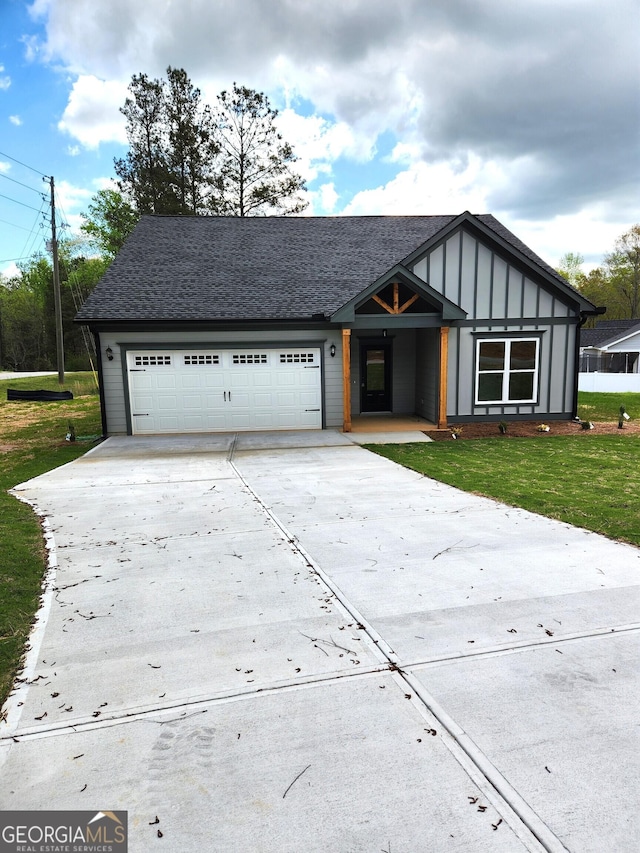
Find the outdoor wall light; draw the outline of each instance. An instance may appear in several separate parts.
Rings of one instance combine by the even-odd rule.
[[[114,357],[112,348],[109,345],[106,349],[106,354],[108,361],[112,361]]]
[[[331,344],[330,349],[330,353],[331,357],[335,357],[336,353],[336,348],[335,344]]]

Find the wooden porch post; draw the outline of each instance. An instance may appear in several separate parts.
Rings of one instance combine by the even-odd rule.
[[[352,427],[351,420],[351,359],[350,352],[351,330],[342,328],[342,351],[343,373],[343,432],[350,432]]]
[[[438,429],[444,429],[447,427],[447,392],[448,370],[448,343],[449,327],[440,327],[440,359],[439,382],[438,413]]]

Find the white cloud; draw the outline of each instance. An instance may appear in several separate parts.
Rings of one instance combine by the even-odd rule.
[[[286,108],[278,116],[277,125],[285,140],[291,144],[298,158],[295,168],[307,181],[312,181],[320,174],[330,174],[332,170],[332,163],[340,157],[344,157],[358,161],[366,161],[371,159],[375,152],[375,136],[359,135],[344,122],[335,122],[317,115],[306,117],[300,115],[290,108]]]
[[[11,85],[11,79],[8,75],[4,75],[5,69],[3,65],[0,65],[0,90],[7,90]]]
[[[466,165],[415,163],[384,185],[357,193],[341,212],[342,215],[361,215],[408,214],[420,215],[459,214],[466,210],[475,213],[491,213],[550,265],[555,266],[566,252],[578,252],[586,258],[585,271],[600,264],[604,254],[610,251],[615,239],[633,224],[615,215],[615,205],[607,202],[588,205],[570,214],[559,215],[549,219],[520,218],[487,202],[500,188],[510,184],[517,186],[518,178],[537,166],[526,158],[513,162],[482,161],[476,157],[471,157]]]
[[[10,123],[11,123],[16,126],[20,126],[23,124],[22,120],[19,115],[10,115],[9,118]]]
[[[308,192],[310,204],[304,214],[316,216],[329,215],[334,214],[339,197],[333,182],[322,185],[316,190]]]
[[[5,173],[9,172],[11,168],[11,164],[4,161],[0,161],[0,173]]]
[[[341,213],[345,215],[371,215],[394,214],[419,215],[456,214],[466,210],[474,212],[484,212],[490,176],[499,170],[492,164],[482,164],[478,158],[472,158],[465,168],[456,169],[449,163],[430,164],[418,162],[401,172],[385,185],[357,193]]]
[[[493,212],[551,263],[568,250],[591,256],[609,249],[613,239],[638,218],[637,97],[637,48],[634,27],[619,25],[637,18],[637,0],[614,0],[613,5],[597,0],[549,0],[506,4],[501,0],[451,0],[447,3],[376,0],[180,0],[34,0],[29,11],[46,26],[46,40],[25,39],[28,55],[62,65],[76,80],[59,128],[89,149],[104,141],[125,142],[124,121],[118,110],[126,96],[126,83],[134,72],[162,76],[168,64],[186,69],[209,103],[234,81],[266,92],[275,105],[285,103],[278,120],[282,132],[299,156],[298,169],[307,180],[323,184],[312,194],[312,209],[330,213],[338,207],[342,190],[336,178],[335,161],[353,160],[372,187],[356,194],[344,212],[400,213]],[[399,174],[384,183],[375,177],[382,135],[388,154],[384,167],[395,166]]]
[[[67,181],[62,180],[56,183],[56,195],[57,207],[68,229],[64,229],[64,233],[78,233],[83,220],[80,213],[87,210],[90,201],[94,194],[91,190],[81,187],[75,186]]]
[[[590,205],[574,213],[555,217],[549,220],[532,221],[499,217],[517,236],[552,266],[556,267],[561,257],[568,252],[580,253],[585,259],[584,270],[587,271],[601,264],[603,256],[612,250],[615,240],[631,226],[632,222],[616,221],[607,221],[607,214],[600,205]]]
[[[0,274],[3,278],[8,279],[21,276],[21,273],[14,261],[12,262],[0,270]]]
[[[127,85],[116,81],[105,81],[90,75],[79,76],[73,86],[68,104],[58,125],[59,129],[76,139],[86,148],[96,148],[101,142],[113,142],[126,143],[125,121],[118,109],[125,101]]]

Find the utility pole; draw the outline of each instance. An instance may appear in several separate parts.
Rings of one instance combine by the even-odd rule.
[[[56,233],[56,223],[54,179],[52,175],[49,179],[51,199],[51,223],[52,235],[51,242],[53,273],[54,301],[55,313],[57,359],[58,379],[60,385],[63,385],[65,376],[64,369],[64,348],[62,312],[58,259],[58,247]]]

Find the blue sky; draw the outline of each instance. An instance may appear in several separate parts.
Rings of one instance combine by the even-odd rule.
[[[209,103],[234,81],[265,92],[280,111],[280,131],[294,147],[309,188],[310,214],[394,214],[493,213],[552,265],[567,251],[583,254],[586,270],[600,262],[617,237],[640,220],[639,93],[640,8],[636,0],[361,0],[89,0],[0,0],[0,272],[10,276],[17,260],[43,248],[48,234],[48,186],[41,177],[54,175],[63,233],[73,236],[93,195],[113,179],[113,158],[127,150],[120,110],[133,73],[162,76],[168,65],[184,68]]]

